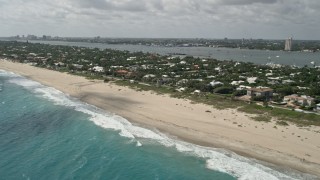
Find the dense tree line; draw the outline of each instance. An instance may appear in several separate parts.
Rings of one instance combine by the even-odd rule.
[[[66,46],[50,45],[36,43],[32,43],[9,41],[0,41],[0,57],[12,59],[23,63],[32,62],[38,66],[63,71],[80,73],[89,76],[112,76],[155,84],[167,85],[174,87],[185,87],[190,91],[198,90],[205,92],[227,94],[232,94],[236,96],[243,95],[245,91],[235,90],[238,86],[229,84],[233,81],[243,81],[241,85],[254,87],[257,86],[266,86],[274,89],[280,98],[286,95],[295,94],[309,95],[315,97],[320,97],[320,69],[306,66],[300,68],[287,66],[283,66],[275,68],[265,65],[258,65],[246,62],[226,61],[219,61],[215,59],[205,59],[190,57],[192,56],[174,58],[170,56],[162,56],[158,54],[137,52],[122,51],[109,49],[90,48]],[[100,66],[104,68],[104,72],[96,72],[91,69],[95,66]],[[255,83],[249,84],[247,77],[257,77]],[[221,84],[216,86],[209,85],[213,81],[221,82]],[[129,72],[126,74],[118,73],[120,69]],[[153,74],[156,77],[148,78],[144,77],[149,74]],[[188,79],[183,83],[178,83],[185,79]]]

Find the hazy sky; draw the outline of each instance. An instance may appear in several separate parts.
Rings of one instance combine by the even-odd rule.
[[[250,38],[283,39],[291,35],[296,39],[320,39],[320,0],[0,0],[0,36],[9,36],[26,34],[61,36],[82,36],[91,37],[95,36],[108,37],[175,37],[179,38],[183,37],[200,38]]]

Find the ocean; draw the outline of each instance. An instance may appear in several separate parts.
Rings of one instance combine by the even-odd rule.
[[[0,70],[0,179],[24,179],[28,180],[39,179],[153,179],[216,179],[221,180],[244,179],[264,179],[268,180],[279,179],[304,179],[310,176],[292,171],[280,170],[263,165],[257,161],[240,156],[227,150],[203,147],[171,138],[155,130],[146,129],[132,124],[125,119],[110,112],[104,111],[94,106],[87,104],[69,96],[55,89],[7,71]]]

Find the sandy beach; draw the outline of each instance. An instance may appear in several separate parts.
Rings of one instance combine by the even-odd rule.
[[[55,88],[69,95],[108,111],[124,117],[132,122],[151,129],[157,129],[169,135],[186,141],[205,146],[224,148],[245,156],[272,163],[281,166],[287,167],[304,172],[316,175],[320,177],[320,127],[298,127],[294,125],[286,126],[281,126],[277,125],[273,122],[268,123],[256,122],[249,117],[253,115],[239,112],[235,109],[218,110],[208,105],[200,104],[194,104],[190,100],[173,98],[166,95],[158,95],[154,92],[138,91],[125,87],[118,86],[111,83],[105,83],[99,80],[89,80],[82,77],[35,67],[26,64],[14,63],[3,60],[0,60],[0,69],[10,71]]]

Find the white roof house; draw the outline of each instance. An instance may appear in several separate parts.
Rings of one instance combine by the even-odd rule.
[[[104,68],[99,66],[96,66],[92,68],[93,71],[98,72],[104,72]]]
[[[177,84],[178,85],[187,83],[189,80],[187,79],[182,79],[178,81]]]
[[[248,77],[247,80],[248,83],[251,84],[256,83],[256,80],[259,78],[255,77]]]
[[[32,56],[37,56],[37,54],[35,53],[30,53],[27,55]]]
[[[202,91],[198,90],[196,90],[192,93],[200,93]]]
[[[218,81],[212,80],[214,81],[210,82],[210,85],[213,87],[219,85],[223,85],[223,83]]]
[[[286,102],[294,102],[302,106],[311,106],[315,103],[314,102],[315,99],[309,96],[305,96],[305,95],[300,96],[296,94],[291,94],[293,95],[285,96],[283,100]]]
[[[59,62],[58,63],[54,63],[56,67],[57,66],[65,66],[65,63]]]
[[[216,77],[212,75],[209,76],[205,77],[207,78],[211,78],[211,79]]]
[[[268,77],[269,80],[280,80],[280,77]]]
[[[235,89],[238,90],[246,90],[252,88],[249,86],[240,85],[240,86]]]
[[[240,62],[236,62],[234,66],[235,67],[241,64]]]
[[[84,66],[82,65],[76,64],[72,64],[75,68],[80,69]]]
[[[128,61],[136,60],[136,57],[130,57],[126,59],[128,60],[126,61]]]
[[[287,80],[283,80],[282,83],[285,84],[294,83],[295,81],[289,79]]]
[[[185,91],[186,88],[180,87],[182,88],[175,89],[179,92],[181,92]]]
[[[220,72],[222,70],[221,67],[217,67],[216,69],[215,67],[215,70]]]
[[[142,77],[145,78],[155,78],[157,76],[153,74],[148,74]]]
[[[243,83],[245,82],[241,80],[239,81],[233,81],[229,84],[234,85],[238,85],[242,83]]]

